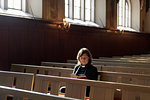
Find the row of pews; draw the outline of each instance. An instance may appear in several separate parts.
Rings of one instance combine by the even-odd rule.
[[[99,70],[98,73],[98,80],[101,81],[115,82],[122,83],[132,84],[143,85],[150,86],[150,74],[138,74],[136,70],[132,70],[132,73],[118,72],[107,71],[108,67],[106,70],[103,68],[99,68],[99,69],[103,69],[104,70]],[[47,75],[50,75],[64,77],[70,77],[70,75],[73,71],[73,69],[69,68],[52,67],[44,66],[31,65],[17,64],[12,64],[11,71],[17,72],[32,73]],[[51,66],[52,64],[56,66],[58,65],[56,64],[61,64],[61,63],[48,62]],[[150,69],[146,68],[148,69],[143,69],[143,73],[146,70],[150,72]],[[99,66],[99,67],[103,67],[101,66]],[[63,62],[62,65],[63,64],[64,64]],[[129,67],[128,69],[130,69]],[[98,65],[97,67],[98,68]]]
[[[37,92],[26,90],[14,88],[9,87],[5,86],[0,86],[0,100],[78,100],[74,98],[61,97],[54,95],[49,95],[38,92]]]
[[[144,74],[150,74],[150,71],[148,67],[144,68],[146,67],[135,67],[129,66],[131,67],[127,66],[123,67],[125,66],[116,66],[112,65],[114,66],[104,65],[93,65],[100,71],[104,71],[119,72],[129,73]],[[51,62],[41,62],[41,65],[44,66],[58,67],[65,68],[72,68],[73,69],[75,65],[75,63],[65,63]]]
[[[16,72],[4,71],[0,71],[0,100],[71,100],[74,98],[63,97],[59,97],[55,95],[49,95],[45,93],[39,92],[35,89],[36,90],[34,91],[35,77],[33,73],[26,73]],[[35,87],[36,88],[38,87]]]
[[[131,56],[119,57],[115,57],[109,58],[111,57],[107,58],[109,57],[101,57],[98,59],[93,59],[93,64],[95,65],[110,66],[114,66],[129,67],[136,67],[149,68],[150,66],[150,55],[146,54],[148,55],[135,56]],[[68,63],[75,63],[78,61],[74,60],[67,60]]]
[[[46,62],[42,62],[41,65],[43,66],[32,65],[16,64],[12,64],[11,69],[12,72],[6,71],[0,71],[0,91],[2,91],[2,94],[0,93],[0,100],[6,100],[1,98],[7,98],[5,97],[13,98],[11,97],[18,98],[26,98],[21,100],[31,100],[29,99],[36,100],[67,100],[77,98],[75,99],[80,99],[85,100],[86,96],[86,92],[87,86],[90,87],[90,95],[88,99],[93,100],[150,100],[150,70],[147,66],[141,67],[138,66],[138,62],[134,62],[137,66],[138,67],[134,66],[131,65],[126,67],[121,65],[116,67],[115,65],[109,66],[111,65],[99,65],[95,64],[98,70],[99,75],[99,79],[97,81],[81,79],[70,78],[70,74],[72,73],[75,63],[68,63]],[[102,58],[95,60],[95,62],[102,62],[103,59],[105,62],[122,63],[130,63],[132,58],[132,61],[136,59],[148,59],[149,56],[136,58],[132,57],[123,57],[127,59],[123,61],[119,61],[120,58],[116,57],[112,58]],[[62,86],[66,86],[66,91],[64,95],[62,95],[66,97],[58,97],[60,94],[59,90]],[[18,97],[17,93],[12,92],[8,92],[8,91],[23,91],[28,92],[25,96],[24,92],[18,92],[20,97]],[[39,94],[39,95],[38,99],[34,99],[37,97],[31,96],[31,98],[28,94],[33,95],[31,94],[35,95]],[[40,99],[44,95],[45,95],[49,98],[53,98],[53,99]],[[3,96],[3,90],[1,89],[6,89],[5,91],[7,91]],[[19,100],[21,99],[8,99],[11,100]],[[115,62],[116,58],[118,61]],[[130,62],[127,61],[130,59]],[[147,62],[146,62],[147,65],[149,63]]]
[[[91,87],[90,96],[90,100],[116,100],[113,98],[116,98],[119,94],[119,98],[121,95],[121,100],[133,100],[133,98],[142,98],[139,100],[148,100],[149,97],[150,99],[150,87],[148,86],[128,84],[118,83],[112,82],[96,81],[79,79],[75,79],[67,77],[63,77],[46,75],[29,73],[11,72],[2,72],[4,73],[2,74],[7,73],[7,78],[6,76],[1,74],[0,76],[4,76],[5,78],[5,80],[10,81],[10,77],[12,77],[13,81],[6,85],[11,86],[11,84],[13,84],[12,88],[13,87],[24,89],[26,87],[31,87],[32,91],[43,93],[47,94],[50,89],[50,94],[57,95],[58,95],[59,88],[64,85],[66,86],[66,91],[65,96],[74,98],[83,99],[85,98],[85,95],[86,87],[89,86]],[[28,79],[26,77],[26,76],[30,76],[35,79]],[[15,74],[13,77],[12,73]],[[27,80],[30,81],[26,83]],[[31,84],[35,83],[34,84],[34,85]],[[31,88],[26,88],[29,89]],[[31,70],[33,70],[32,68]],[[1,71],[0,73],[2,73]],[[136,90],[136,94],[135,92]],[[30,83],[31,82],[33,83]],[[28,83],[30,84],[27,84]]]

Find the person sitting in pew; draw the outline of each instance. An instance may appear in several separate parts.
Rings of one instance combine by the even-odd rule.
[[[77,64],[74,69],[72,75],[71,73],[71,77],[80,79],[84,79],[97,80],[98,78],[98,73],[97,68],[92,65],[92,55],[88,49],[86,48],[81,48],[78,53],[77,56],[77,62],[78,60]],[[89,97],[90,89],[89,85],[88,87],[87,85],[86,93],[86,97]]]
[[[88,49],[86,48],[81,48],[78,53],[77,56],[77,61],[78,61],[76,66],[75,66],[72,75],[71,73],[71,77],[75,78],[84,79],[97,80],[98,78],[98,73],[97,68],[92,65],[92,55]]]
[[[81,48],[78,53],[77,56],[77,61],[78,61],[77,65],[75,65],[73,72],[71,75],[72,78],[84,79],[97,80],[98,78],[98,73],[97,68],[92,65],[92,56],[90,52],[87,48]],[[87,85],[86,93],[86,97],[89,97],[90,89],[89,85],[88,87]],[[65,95],[65,91],[66,87],[62,86],[64,87],[60,88],[60,93],[64,93]]]

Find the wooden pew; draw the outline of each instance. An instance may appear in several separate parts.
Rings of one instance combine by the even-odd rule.
[[[77,64],[73,63],[66,63],[52,62],[41,62],[41,65],[44,66],[58,67],[67,68],[75,68],[73,67]],[[102,66],[98,65],[94,65],[95,67],[99,67],[100,68]]]
[[[58,92],[60,87],[62,83],[65,83],[66,87],[66,91],[65,95],[66,97],[70,97],[74,98],[83,99],[85,98],[85,93],[87,85],[88,86],[90,86],[90,100],[114,100],[114,99],[117,95],[117,94],[121,95],[119,100],[149,100],[150,98],[150,86],[134,85],[125,84],[119,83],[109,82],[93,81],[91,80],[77,79],[62,77],[46,75],[42,75],[38,74],[37,76],[36,74],[36,78],[34,91],[42,92],[43,93],[47,93],[49,86],[51,89],[51,94],[58,95]]]
[[[132,67],[118,66],[111,66],[99,65],[93,65],[98,68],[97,69],[100,71],[106,71],[121,72],[129,73],[144,74],[150,74],[150,68],[144,68],[136,67]],[[42,62],[41,64],[44,66],[55,66],[60,67],[65,66],[67,68],[71,68],[69,67],[68,67],[68,63],[64,63],[50,62]],[[72,68],[73,66],[74,65],[75,67],[75,64],[73,64],[72,63]]]
[[[146,68],[150,68],[150,64],[148,63],[142,63],[128,62],[123,63],[125,62],[116,62],[118,63],[112,62],[103,62],[97,61],[93,61],[94,66],[95,65],[99,65],[112,66],[116,66],[129,67],[135,67]]]
[[[54,95],[50,95],[37,92],[30,91],[19,89],[13,88],[2,86],[0,86],[0,100],[78,100],[74,98],[63,97],[59,97]]]
[[[70,75],[73,71],[74,70],[70,68],[66,68],[54,67],[42,66],[32,65],[18,64],[12,64],[11,67],[11,71],[17,72],[32,73],[41,74],[48,75],[61,76],[66,77],[70,77]]]
[[[52,62],[41,62],[41,65],[44,66],[58,67],[67,68],[74,68],[75,64],[70,63],[66,63]]]
[[[115,72],[100,71],[99,73],[100,77],[100,80],[103,81],[116,82],[121,83],[134,84],[141,85],[150,86],[150,75],[138,74],[130,74],[132,73],[128,74],[130,73]]]
[[[77,62],[77,60],[67,60],[67,63],[72,63],[76,64]]]
[[[150,63],[150,58],[148,57],[128,57],[124,58],[120,57],[121,58],[105,58],[93,59],[93,61],[97,61],[106,62],[130,62],[143,63]]]
[[[140,57],[150,57],[150,54],[141,54]]]
[[[150,63],[150,58],[130,58],[126,59],[124,58],[120,58],[118,59],[93,59],[93,61],[106,62],[111,62],[118,63],[116,62],[129,63],[141,63],[145,64]]]
[[[35,82],[34,90],[40,92],[47,93],[48,89],[50,88],[52,94],[58,95],[58,93],[60,86],[64,85],[64,83],[67,87],[65,96],[70,97],[79,98],[83,99],[85,96],[85,91],[87,86],[91,86],[91,89],[90,98],[92,98],[92,100],[97,100],[99,98],[103,98],[108,97],[108,95],[111,95],[112,98],[108,98],[107,100],[113,100],[116,93],[117,93],[116,90],[121,90],[122,98],[125,98],[122,100],[132,100],[134,98],[143,98],[139,100],[148,100],[149,96],[149,90],[147,95],[143,92],[146,91],[150,88],[149,86],[148,89],[141,90],[144,88],[148,88],[144,86],[140,86],[140,90],[139,87],[135,87],[134,85],[129,85],[126,87],[126,84],[120,86],[114,89],[114,85],[118,84],[120,83],[116,83],[106,86],[105,87],[104,83],[109,83],[111,82],[106,82],[94,81],[94,83],[87,83],[83,85],[82,85],[83,83],[83,80],[77,83],[73,81],[72,83],[70,79],[73,79],[71,78],[65,78],[53,76],[46,76],[46,77],[49,77],[47,81],[47,78],[43,75],[37,75],[35,79],[36,79]],[[98,82],[100,82],[102,86],[97,86],[97,84],[95,88],[95,86],[92,86]],[[100,96],[99,95],[101,94],[95,94],[95,93],[99,92],[98,93],[103,90],[104,94]],[[111,89],[104,89],[104,87],[108,88],[108,87]],[[132,97],[134,97],[130,99],[125,97]],[[74,93],[78,93],[76,94],[74,96]],[[85,80],[88,81],[92,81],[90,80]],[[70,82],[69,84],[67,83],[69,81]],[[133,91],[136,90],[136,93]],[[75,79],[73,80],[77,80],[79,79]],[[43,76],[44,76],[44,78],[42,78]],[[128,89],[126,90],[125,88],[126,88]],[[128,90],[132,89],[131,90],[131,91]],[[81,90],[80,91],[80,92],[77,91]],[[108,93],[105,93],[107,91]],[[41,76],[39,77],[37,76]],[[67,80],[67,82],[65,81]],[[110,87],[108,86],[112,86]],[[124,88],[125,90],[123,90]],[[110,93],[108,92],[112,92]],[[107,96],[105,95],[107,94]],[[70,92],[67,92],[68,91]],[[93,92],[94,90],[94,93]],[[142,94],[143,93],[145,94]],[[130,95],[131,93],[131,96]],[[146,96],[143,96],[144,95]]]
[[[149,74],[150,76],[150,68],[146,68],[132,67],[128,67],[114,66],[102,66],[101,69],[98,70],[105,71],[120,72],[129,73],[138,74]]]
[[[149,67],[150,63],[150,59],[149,56],[144,56],[146,57],[142,56],[138,55],[140,56],[135,55],[137,56],[122,57],[119,57],[105,58],[93,59],[93,61],[103,62],[107,62],[120,63],[125,63],[129,64],[127,63],[131,64],[129,63],[133,64],[133,63],[137,65],[138,66],[144,67],[144,66]],[[143,66],[141,66],[142,64]]]
[[[116,60],[112,61],[111,60],[109,61],[105,61],[107,60],[102,61],[98,60],[97,60],[93,61],[94,66],[95,65],[97,65],[104,66],[102,65],[107,66],[116,66],[129,67],[139,67],[146,68],[150,68],[150,63],[146,62],[148,63],[141,63],[143,62],[139,63],[136,61],[137,62],[133,61],[129,62],[119,61],[114,61]],[[67,60],[68,63],[72,63],[74,64],[78,61],[74,60]]]
[[[117,82],[124,83],[133,84],[146,85],[150,86],[150,75],[138,74],[127,73],[117,72],[100,71],[99,71],[99,80],[102,81]],[[73,69],[65,68],[48,67],[42,66],[30,65],[18,64],[12,64],[11,69],[13,71],[18,71],[23,72],[25,68],[26,72],[31,73],[36,73],[38,69],[38,74],[46,74],[45,73],[45,71],[49,72],[45,75],[63,76],[61,77],[70,77],[70,75],[73,71]]]
[[[33,88],[32,83],[33,85],[33,73],[26,73],[14,72],[4,71],[0,71],[0,85],[5,86],[17,88],[28,90],[32,90]]]

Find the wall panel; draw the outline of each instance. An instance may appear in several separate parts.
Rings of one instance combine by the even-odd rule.
[[[149,51],[150,49],[150,34],[143,33],[129,32],[123,32],[111,31],[107,32],[107,30],[101,28],[82,26],[76,25],[72,25],[68,33],[64,30],[60,31],[58,30],[56,25],[55,25],[50,22],[49,23],[45,21],[41,20],[26,19],[22,18],[4,16],[0,16],[0,69],[7,70],[8,70],[10,66],[12,63],[35,64],[40,65],[41,60],[42,61],[51,61],[64,62],[68,59],[76,59],[76,55],[79,49],[83,47],[86,47],[90,49],[92,53],[94,58],[97,58],[103,56],[116,56],[131,55],[144,53]]]

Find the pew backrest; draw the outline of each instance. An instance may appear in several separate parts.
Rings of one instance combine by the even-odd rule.
[[[146,67],[148,68],[142,67],[135,67],[129,66],[131,67],[123,66],[119,65],[121,66],[118,65],[118,66],[111,65],[113,66],[109,65],[101,64],[103,65],[95,65],[93,66],[97,67],[98,71],[106,71],[121,72],[128,73],[143,74],[150,74],[150,68]],[[42,65],[46,64],[44,65],[46,66],[52,66],[50,67],[54,66],[61,67],[65,66],[65,68],[72,68],[67,66],[69,66],[70,66],[70,62],[69,65],[67,64],[69,63],[64,63],[50,62],[42,62]],[[72,67],[76,65],[74,64],[72,64]]]
[[[114,72],[106,71],[99,71],[98,78],[98,80],[103,81],[117,82],[124,83],[133,84],[146,85],[150,86],[150,75],[139,74],[131,73]],[[25,69],[27,73],[34,73],[39,74],[50,75],[57,76],[66,77],[70,77],[70,75],[73,71],[73,69],[66,68],[50,67],[41,66],[33,65],[16,64],[13,64],[11,69],[13,70],[11,71],[24,71],[24,69]],[[45,71],[47,71],[47,74],[45,74]],[[35,73],[37,72],[37,69],[39,73]]]
[[[70,63],[66,63],[52,62],[41,62],[41,65],[44,66],[58,67],[67,68],[74,68],[75,64]]]
[[[93,100],[114,100],[115,94],[117,90],[120,92],[122,100],[137,100],[134,98],[140,98],[140,100],[149,100],[150,98],[150,86],[136,85],[132,85],[120,83],[109,82],[95,81],[82,79],[78,79],[62,77],[43,75],[37,75],[36,77],[35,86],[34,90],[40,92],[45,93],[47,92],[49,87],[51,88],[51,94],[58,95],[59,89],[61,85],[61,83],[65,83],[66,87],[66,91],[65,96],[67,97],[71,97],[80,99],[84,99],[86,90],[87,85],[88,86],[90,86],[90,99]]]
[[[59,76],[66,77],[70,77],[70,75],[73,71],[74,70],[70,68],[66,68],[54,67],[42,66],[32,65],[18,64],[12,64],[11,67],[11,71],[18,72],[34,73],[39,74],[50,75]]]
[[[102,66],[101,69],[98,70],[105,71],[120,72],[129,73],[140,74],[149,74],[150,76],[150,68],[144,68],[134,67],[130,67],[116,66]]]
[[[150,68],[150,63],[142,63],[128,62],[106,62],[102,61],[104,62],[98,61],[93,61],[94,66],[95,65],[99,65],[112,66],[118,66],[131,67],[139,67],[146,68]]]
[[[103,81],[117,82],[120,83],[135,84],[141,85],[150,86],[150,75],[138,74],[125,73],[119,72],[111,72],[105,71],[101,71],[99,72],[100,78],[100,80]]]
[[[136,61],[127,61],[129,62],[125,61],[123,61],[119,60],[121,61],[115,60],[103,60],[99,59],[101,60],[97,59],[94,59],[93,62],[94,65],[104,66],[102,65],[109,66],[118,66],[131,67],[139,67],[146,68],[150,68],[150,63],[149,62],[145,62],[147,63],[140,61],[142,62],[138,61],[140,62]],[[78,61],[74,60],[67,60],[68,63],[70,63],[74,64]]]
[[[27,90],[31,90],[32,88],[33,78],[33,74],[31,73],[26,73],[14,72],[4,71],[0,71],[0,85],[11,87],[13,87]]]
[[[12,88],[4,86],[0,86],[0,100],[78,100],[74,98],[62,97],[60,97],[58,96],[45,94],[37,92],[30,91],[19,89]]]
[[[118,62],[131,63],[144,63],[142,64],[147,63],[149,63],[150,62],[150,58],[148,57],[131,57],[129,58],[113,58],[99,59],[93,59],[93,61],[107,62],[112,62],[117,63]]]

